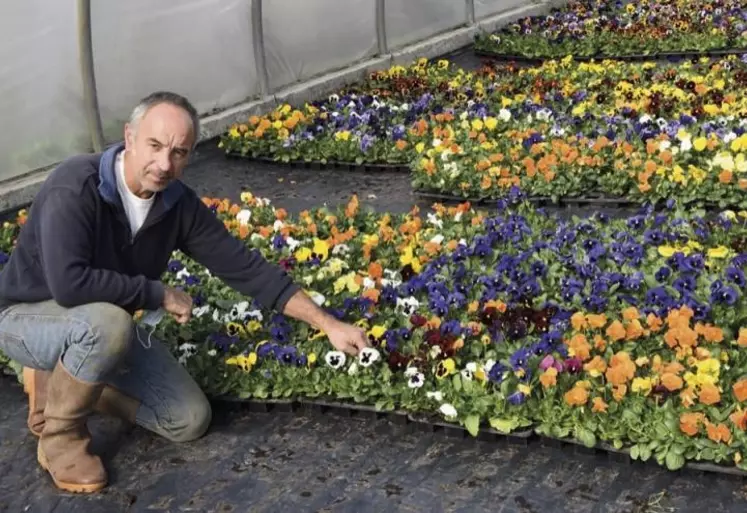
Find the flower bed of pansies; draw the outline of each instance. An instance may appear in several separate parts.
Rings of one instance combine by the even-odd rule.
[[[531,427],[546,437],[574,438],[591,447],[600,442],[629,450],[632,457],[678,469],[689,461],[702,460],[745,469],[742,453],[747,437],[747,277],[747,212],[726,211],[712,216],[671,203],[663,213],[647,208],[627,219],[610,219],[603,215],[563,221],[531,207],[514,187],[492,215],[477,212],[469,204],[398,216],[361,211],[355,199],[339,210],[316,209],[295,218],[246,193],[240,206],[217,200],[206,200],[230,230],[301,281],[315,300],[334,315],[365,327],[373,347],[352,358],[333,350],[324,335],[281,315],[261,310],[182,254],[175,254],[164,279],[190,292],[195,299],[194,319],[182,327],[168,319],[159,325],[156,333],[171,344],[176,355],[209,393],[244,398],[319,398],[429,414],[463,426],[473,434],[483,425],[506,433]],[[9,253],[18,226],[7,224],[0,239]]]
[[[744,159],[747,103],[741,91],[747,83],[747,64],[733,56],[712,62],[706,59],[679,65],[647,63],[549,61],[538,67],[523,68],[510,65],[497,65],[469,73],[441,61],[430,65],[425,59],[408,68],[398,67],[372,74],[368,81],[324,100],[296,108],[284,104],[266,116],[254,116],[245,123],[233,126],[218,143],[230,154],[291,160],[408,164],[412,170],[414,189],[423,192],[443,192],[462,198],[492,198],[501,196],[509,186],[519,185],[528,195],[552,198],[610,196],[639,202],[664,200],[674,196],[684,201],[708,202],[745,207],[746,167]]]
[[[594,0],[574,0],[546,15],[523,18],[495,33],[477,35],[474,48],[483,54],[532,58],[553,58],[571,55],[579,58],[671,55],[685,53],[699,53],[747,48],[747,10],[742,2],[735,0],[647,0],[636,2]]]

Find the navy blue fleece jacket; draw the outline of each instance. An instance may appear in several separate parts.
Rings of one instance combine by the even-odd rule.
[[[292,295],[300,289],[282,269],[269,263],[258,253],[230,234],[223,224],[192,190],[180,181],[176,181],[158,195],[142,228],[133,238],[117,189],[114,165],[116,154],[124,148],[120,143],[99,154],[76,156],[65,161],[52,172],[35,198],[10,259],[0,274],[0,307],[20,302],[35,302],[53,299],[65,308],[99,301],[114,304],[130,312],[142,309],[154,310],[162,306],[164,288],[160,280],[175,249],[181,250],[203,265],[232,288],[255,299],[264,306],[281,312]]]

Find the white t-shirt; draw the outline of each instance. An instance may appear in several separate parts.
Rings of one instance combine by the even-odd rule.
[[[115,162],[115,169],[117,180],[117,188],[124,207],[125,212],[130,224],[133,237],[139,230],[143,224],[155,199],[155,194],[147,199],[141,198],[132,193],[125,181],[124,168],[124,150],[117,155]]]

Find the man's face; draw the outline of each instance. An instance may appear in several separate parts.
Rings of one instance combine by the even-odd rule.
[[[142,197],[148,197],[154,193],[162,191],[174,180],[180,178],[185,167],[195,138],[192,122],[188,114],[181,108],[164,103],[152,107],[140,121],[137,127],[125,126],[125,166],[126,180],[133,193]]]

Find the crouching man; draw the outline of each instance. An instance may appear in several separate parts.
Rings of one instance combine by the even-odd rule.
[[[200,133],[197,113],[188,100],[174,93],[160,92],[149,96],[136,106],[124,131],[124,142],[99,154],[74,156],[59,165],[46,180],[35,199],[10,260],[0,274],[0,350],[24,366],[24,380],[29,399],[28,427],[38,438],[38,462],[49,473],[57,487],[70,492],[94,492],[107,486],[107,473],[99,457],[89,452],[90,435],[85,419],[94,411],[116,415],[176,442],[187,442],[203,436],[211,421],[211,408],[204,394],[163,343],[140,344],[148,335],[132,322],[135,310],[164,310],[182,324],[191,319],[192,297],[159,281],[174,250],[182,250],[236,290],[256,299],[260,304],[324,330],[334,348],[353,354],[368,344],[363,330],[327,315],[283,271],[233,237],[193,191],[179,180]]]

